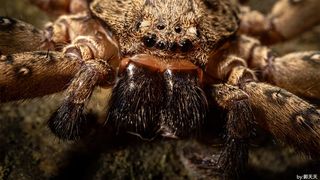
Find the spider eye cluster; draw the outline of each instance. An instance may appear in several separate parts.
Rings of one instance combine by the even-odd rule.
[[[175,52],[179,51],[184,53],[189,51],[193,49],[194,46],[192,40],[191,40],[187,38],[181,38],[180,40],[172,41],[163,39],[158,36],[157,33],[147,32],[147,34],[142,37],[142,42],[146,48],[154,48],[156,49],[170,51]],[[161,21],[156,24],[155,28],[157,29],[156,32],[161,33],[161,30],[164,34],[168,34],[168,32],[163,30],[171,30],[175,33],[180,35],[183,31],[182,27],[178,24],[172,27],[168,27],[164,22]],[[139,21],[138,23],[137,21],[137,30],[138,30],[142,27],[147,27],[151,24],[147,21],[143,22]],[[198,30],[196,30],[197,32],[196,36],[199,37]],[[197,29],[195,28],[189,28],[192,29]]]
[[[161,40],[158,40],[157,36],[154,34],[148,34],[142,38],[143,43],[146,47],[150,48],[154,47],[161,50],[165,50],[176,51],[180,50],[182,52],[187,52],[193,49],[194,46],[193,45],[192,41],[189,39],[183,39],[179,42],[169,42]]]

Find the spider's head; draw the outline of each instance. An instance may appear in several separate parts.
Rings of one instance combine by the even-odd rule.
[[[174,137],[187,136],[200,130],[206,118],[207,106],[207,100],[203,90],[202,77],[203,71],[200,67],[206,64],[211,53],[236,32],[238,25],[237,18],[229,0],[95,0],[91,5],[91,12],[106,24],[107,28],[115,34],[118,39],[122,55],[129,58],[120,62],[117,82],[113,89],[109,112],[109,124],[113,124],[118,129],[138,133],[160,133],[164,136]]]
[[[194,9],[193,1],[181,0],[164,1],[158,0],[146,0],[144,6],[141,16],[137,22],[136,33],[139,38],[140,36],[142,47],[146,49],[151,54],[161,56],[168,56],[173,57],[182,56],[198,49],[201,44],[200,33],[198,29],[198,24],[199,18]]]
[[[188,59],[197,64],[205,64],[210,53],[218,48],[231,36],[237,31],[238,25],[238,20],[235,8],[229,0],[124,0],[120,1],[110,0],[96,0],[91,4],[91,9],[94,14],[105,22],[108,26],[118,37],[121,49],[123,55],[148,54],[166,59],[174,58],[175,59]]]

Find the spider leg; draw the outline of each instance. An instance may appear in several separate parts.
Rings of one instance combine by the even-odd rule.
[[[113,79],[111,72],[111,66],[116,69],[118,66],[119,60],[119,53],[117,44],[103,26],[95,19],[86,13],[81,14],[62,16],[57,19],[49,28],[52,32],[52,36],[51,41],[56,44],[64,42],[71,44],[62,49],[62,54],[66,57],[75,60],[80,64],[82,64],[80,71],[75,76],[67,90],[66,99],[58,109],[52,116],[48,122],[50,128],[59,138],[71,140],[79,138],[85,132],[85,128],[88,122],[84,118],[83,113],[85,104],[90,97],[92,92],[96,86],[103,84],[110,84]],[[107,81],[107,83],[102,83],[102,81]]]
[[[18,53],[1,56],[0,67],[1,71],[0,82],[1,97],[0,101],[3,102],[41,96],[62,90],[68,82],[75,74],[78,70],[80,65],[91,59],[105,59],[113,65],[113,67],[117,67],[117,60],[119,56],[117,44],[112,39],[101,25],[96,20],[89,17],[85,14],[78,15],[62,16],[51,26],[52,36],[50,41],[56,45],[63,42],[67,43],[71,41],[71,44],[62,49],[62,52],[51,52],[48,50],[44,52],[30,52]],[[6,52],[16,52],[21,50],[13,48],[7,48]],[[22,40],[22,44],[28,44],[29,40],[26,38]],[[36,48],[31,46],[31,49]],[[11,39],[15,39],[13,36]]]
[[[28,98],[32,98],[49,94],[63,90],[68,83],[80,68],[80,63],[63,56],[61,52],[43,51],[39,51],[37,52],[28,52],[9,55],[4,55],[0,56],[0,102],[4,102]]]
[[[248,93],[250,102],[255,113],[256,120],[259,126],[269,131],[279,140],[294,147],[298,152],[302,152],[312,157],[319,158],[320,156],[320,114],[314,106],[291,93],[290,93],[283,89],[266,84],[252,82],[244,85],[243,88],[246,93]]]
[[[210,86],[211,91],[210,94],[214,102],[227,113],[226,126],[226,140],[224,149],[218,154],[211,157],[209,161],[201,161],[201,167],[212,169],[223,179],[238,179],[244,172],[248,159],[248,141],[252,128],[251,126],[254,120],[253,114],[249,100],[249,96],[241,89],[241,85],[249,81],[253,81],[256,79],[253,72],[246,67],[246,62],[241,58],[231,55],[226,55],[222,52],[216,55],[217,58],[213,57],[206,67],[206,74],[214,79],[218,79],[223,82],[227,82],[227,84],[214,84]]]
[[[0,38],[2,39],[0,43],[0,53],[7,54],[40,50],[50,50],[63,51],[67,53],[71,51],[74,52],[77,48],[78,53],[84,60],[96,58],[106,59],[109,58],[110,52],[117,52],[117,44],[100,22],[86,13],[80,13],[82,14],[60,16],[54,23],[47,23],[45,30],[38,30],[31,25],[15,19],[4,17],[0,17]],[[67,44],[71,45],[64,47]]]
[[[277,57],[269,48],[261,45],[257,40],[247,37],[243,36],[239,38],[239,43],[236,48],[237,54],[242,57],[247,61],[250,68],[256,70],[259,79],[283,88],[291,92],[300,96],[311,98],[320,99],[320,51],[298,52],[291,53],[281,57]]]
[[[245,171],[248,160],[248,140],[252,131],[252,126],[254,119],[249,100],[249,95],[238,87],[226,84],[215,84],[209,86],[211,100],[219,109],[226,113],[226,133],[225,146],[221,149],[217,151],[202,153],[201,150],[192,150],[189,152],[183,152],[183,158],[187,158],[187,167],[191,167],[196,173],[207,178],[215,177],[219,179],[239,179]],[[207,156],[208,153],[212,156]]]
[[[51,117],[48,122],[49,127],[55,135],[62,139],[69,140],[74,140],[79,138],[86,132],[86,128],[89,122],[85,118],[83,113],[85,106],[86,102],[88,102],[95,87],[102,84],[111,85],[114,76],[109,76],[113,74],[113,72],[110,65],[103,60],[89,60],[82,66],[80,70],[75,76],[66,91],[66,97],[62,104]]]
[[[237,86],[249,95],[249,100],[258,124],[269,131],[278,139],[294,147],[298,151],[316,157],[320,157],[320,114],[315,107],[293,94],[286,91],[286,90],[270,85],[262,83],[256,83],[254,72],[247,68],[243,60],[242,64],[234,62],[240,62],[240,59],[230,55],[220,62],[210,62],[216,64],[216,72],[225,72],[220,74],[220,79],[227,79],[228,84],[235,85]],[[222,76],[226,74],[228,76]],[[213,73],[214,68],[212,68]]]
[[[217,171],[222,175],[223,179],[238,179],[245,171],[248,159],[248,140],[250,135],[250,131],[252,131],[252,124],[254,119],[253,114],[249,101],[248,95],[238,87],[225,84],[219,84],[217,85],[212,85],[211,90],[211,94],[218,106],[223,108],[227,112],[226,131],[226,146],[222,152],[217,159],[216,164],[212,167],[217,167]]]
[[[248,69],[244,60],[233,55],[220,55],[216,57],[226,57],[218,59],[213,58],[209,63],[206,70],[209,76],[226,82],[234,88],[227,85],[214,85],[212,89],[212,96],[219,105],[228,111],[228,118],[226,127],[227,131],[228,140],[225,148],[220,155],[219,159],[216,163],[218,167],[223,167],[227,169],[234,167],[239,170],[243,167],[242,165],[246,163],[246,159],[241,159],[242,156],[247,158],[246,151],[247,143],[246,138],[250,136],[248,132],[252,130],[250,126],[253,121],[263,128],[274,134],[275,138],[292,146],[298,151],[314,157],[320,157],[320,114],[315,107],[305,101],[283,89],[262,83],[257,83],[255,74],[252,70]],[[232,171],[226,172],[232,175]],[[238,152],[243,154],[239,156]],[[238,157],[235,159],[231,158]]]
[[[7,17],[0,17],[0,54],[10,54],[30,51],[43,50],[49,50],[47,49],[53,50],[50,43],[48,37],[47,39],[48,32],[39,30],[33,26],[29,24],[19,20]]]
[[[320,8],[320,0],[305,0],[301,1],[279,0],[274,6],[270,14],[266,16],[257,11],[252,11],[246,7],[242,7],[242,12],[240,16],[241,22],[240,29],[240,33],[247,34],[256,37],[261,40],[265,44],[271,44],[290,39],[298,35],[307,30],[320,23],[320,16],[318,15],[318,11]]]
[[[311,98],[320,99],[320,75],[319,71],[320,67],[320,51],[310,51],[308,52],[303,52],[291,53],[286,55],[282,57],[274,58],[274,60],[269,61],[267,65],[262,70],[262,79],[266,80],[266,81],[276,85],[282,87],[291,92],[298,95]]]
[[[59,48],[58,44],[69,44],[61,50],[66,54],[74,56],[79,59],[83,60],[96,59],[108,59],[108,60],[112,57],[119,58],[119,49],[116,41],[110,34],[106,28],[96,19],[91,17],[91,15],[87,13],[79,13],[81,14],[61,16],[53,23],[47,25],[47,29],[51,32],[52,35],[50,39],[55,45],[56,43],[56,48]]]
[[[92,22],[89,17],[85,14],[77,15],[62,16],[57,19],[54,23],[48,23],[44,30],[40,30],[32,25],[22,21],[15,19],[7,17],[0,17],[0,54],[9,54],[41,50],[56,50],[60,51],[64,45],[68,44],[75,38],[85,32],[83,32],[86,26],[92,27],[93,23],[85,24],[84,19],[88,19],[89,22]],[[88,28],[89,30],[93,29]]]
[[[89,10],[88,9],[88,1],[86,0],[29,0],[29,2],[37,6],[41,9],[51,14],[57,15],[69,13],[76,13]]]

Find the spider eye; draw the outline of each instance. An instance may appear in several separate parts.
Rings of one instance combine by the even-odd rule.
[[[157,48],[162,50],[165,49],[167,45],[166,44],[164,41],[159,41],[156,46]]]
[[[151,34],[153,35],[148,35],[143,37],[143,42],[145,46],[149,47],[153,47],[155,44],[157,40],[157,38],[155,34]]]
[[[187,52],[193,48],[193,45],[191,41],[192,40],[186,39],[182,40],[180,43],[181,51],[183,52]]]
[[[161,30],[165,29],[165,25],[163,24],[158,24],[157,27],[158,30]]]
[[[182,29],[180,26],[176,26],[174,29],[176,33],[181,33]]]

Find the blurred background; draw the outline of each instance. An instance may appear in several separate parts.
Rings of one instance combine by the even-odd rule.
[[[167,141],[160,139],[151,142],[134,139],[115,139],[104,129],[100,131],[99,127],[86,138],[78,142],[64,142],[53,136],[46,126],[46,121],[61,102],[63,94],[56,94],[51,96],[25,101],[4,104],[0,104],[0,179],[24,180],[47,179],[196,179],[200,177],[184,166],[181,160],[181,153],[182,147],[197,145],[195,141],[191,140]],[[296,175],[315,174],[320,178],[320,163],[304,158],[291,149],[268,139],[263,144],[252,147],[250,152],[249,169],[245,179],[296,179]],[[17,18],[33,24],[40,29],[47,22],[54,19],[30,4],[25,0],[0,0],[0,16],[8,16]],[[295,39],[271,47],[280,55],[293,51],[308,50],[320,50],[320,25]],[[109,91],[104,89],[97,89],[90,104],[89,117],[93,119],[104,120],[106,104],[109,97]],[[265,13],[270,10],[275,0],[251,0],[247,3],[253,8]]]

